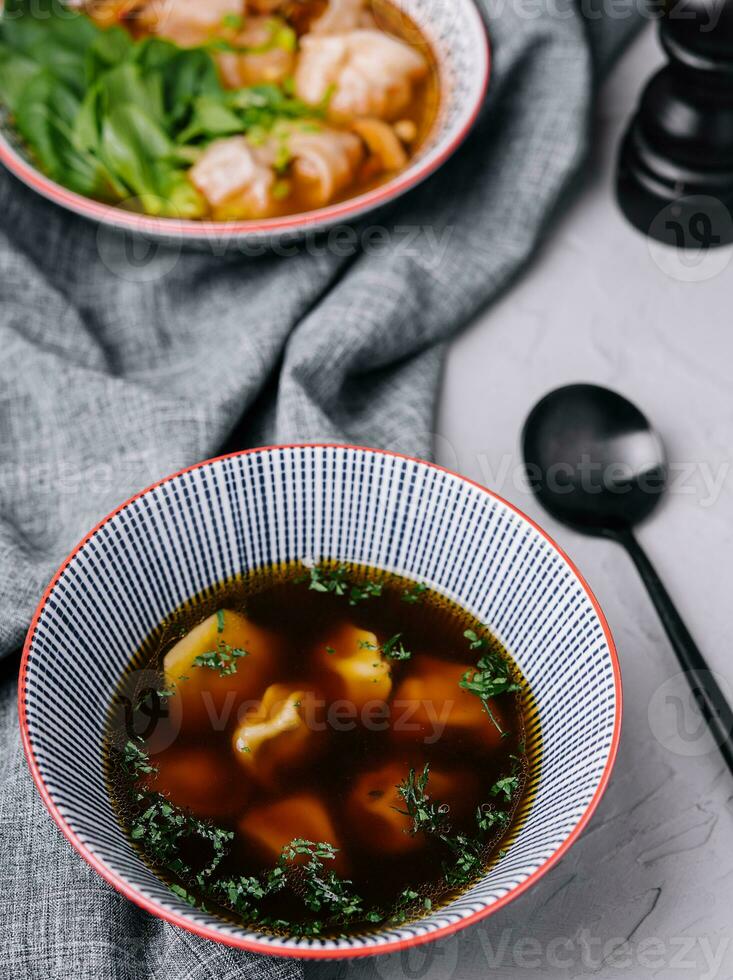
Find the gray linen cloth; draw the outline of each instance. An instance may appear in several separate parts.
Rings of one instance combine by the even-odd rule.
[[[227,449],[281,441],[347,441],[427,455],[445,344],[477,311],[508,285],[530,257],[583,160],[589,141],[590,108],[596,83],[640,20],[637,7],[588,5],[584,16],[563,1],[484,0],[493,39],[493,74],[488,102],[469,141],[440,173],[391,209],[337,234],[260,255],[188,253],[162,248],[140,249],[39,199],[3,172],[0,185],[0,655],[17,651],[44,587],[63,557],[94,523],[130,494],[166,474]],[[190,935],[140,911],[99,880],[59,835],[30,783],[18,738],[14,683],[0,688],[0,976],[5,980],[192,980],[267,977],[279,980],[301,977],[302,965],[236,952]]]

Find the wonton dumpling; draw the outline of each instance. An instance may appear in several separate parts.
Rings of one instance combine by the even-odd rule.
[[[310,32],[317,34],[337,34],[374,26],[374,17],[365,10],[366,4],[365,0],[330,0],[323,14],[311,25]]]
[[[253,624],[242,614],[229,610],[220,610],[193,629],[166,654],[163,663],[166,685],[175,691],[169,701],[171,713],[181,711],[184,724],[193,724],[204,727],[223,727],[244,701],[258,699],[279,655],[281,642],[275,634]],[[233,660],[236,672],[223,675],[216,668],[195,664],[195,660],[204,654],[221,649],[226,653],[227,648],[246,651],[246,655]]]
[[[389,664],[382,655],[375,634],[346,623],[337,630],[325,637],[316,647],[315,658],[320,669],[330,674],[335,697],[350,702],[359,710],[369,701],[386,701],[389,697],[392,685]]]
[[[287,0],[247,0],[247,9],[262,14],[268,14],[276,12],[286,5]]]
[[[354,180],[356,169],[364,157],[361,142],[354,134],[322,127],[317,130],[311,127],[293,124],[286,138],[286,144],[292,159],[292,179],[301,196],[307,198],[309,208],[325,206]]]
[[[192,47],[204,44],[224,30],[227,17],[241,18],[245,13],[244,0],[160,0],[151,0],[141,8],[140,21],[154,33],[183,47]]]
[[[306,699],[310,696],[306,691],[281,684],[276,684],[268,687],[257,710],[249,714],[233,733],[232,744],[237,759],[244,769],[266,784],[275,784],[281,776],[294,768],[305,758],[312,755],[317,748],[317,734],[306,720]]]
[[[68,4],[71,8],[83,9],[86,14],[99,25],[105,28],[113,26],[118,26],[121,21],[134,17],[140,6],[139,0],[89,0],[85,3],[81,0],[77,2]]]
[[[427,75],[429,65],[420,53],[402,41],[378,30],[356,30],[347,33],[330,35],[308,34],[301,39],[301,51],[295,76],[296,94],[307,104],[319,105],[328,98],[329,112],[334,118],[347,120],[362,116],[373,116],[384,119],[394,119],[407,107],[412,98],[414,85]]]
[[[251,49],[245,53],[231,52],[220,52],[216,54],[216,59],[223,84],[230,88],[239,88],[264,83],[278,84],[292,75],[295,62],[295,51],[291,48],[276,43],[276,33],[286,27],[286,23],[276,18],[260,17],[247,18],[242,30],[227,38],[234,46]]]
[[[277,126],[262,145],[252,146],[245,137],[232,137],[216,141],[209,146],[188,173],[192,183],[204,195],[217,219],[256,219],[276,216],[288,212],[287,201],[277,194],[278,178],[274,165],[283,160],[291,167],[283,183],[296,193],[305,207],[318,207],[326,205],[353,180],[363,157],[363,144],[355,134],[333,130],[315,123],[284,123]]]
[[[151,761],[158,771],[147,778],[146,784],[150,790],[161,793],[178,806],[189,810],[202,819],[227,816],[231,811],[235,799],[243,807],[246,803],[251,789],[243,779],[232,784],[233,764],[220,759],[205,749],[192,746],[174,746],[151,757]]]
[[[215,217],[263,218],[271,216],[278,211],[272,194],[276,176],[272,167],[264,160],[260,151],[249,144],[245,137],[238,136],[215,141],[209,146],[189,172],[189,177],[194,185],[204,196],[212,208]]]
[[[238,827],[240,834],[260,851],[264,861],[271,865],[277,862],[285,846],[295,839],[303,839],[319,843],[329,843],[339,850],[335,860],[324,862],[328,870],[343,872],[343,853],[330,816],[321,801],[314,795],[303,793],[276,801],[248,811],[239,823]]]
[[[391,762],[374,771],[362,774],[357,778],[346,804],[350,830],[363,846],[376,852],[398,854],[414,851],[424,845],[424,835],[411,833],[413,820],[404,813],[406,805],[397,788],[407,777],[409,770],[397,762]],[[431,799],[450,805],[449,819],[463,816],[467,811],[467,804],[476,788],[476,778],[467,773],[449,773],[431,768],[426,792]],[[422,771],[422,766],[415,766],[416,771]]]
[[[469,736],[489,746],[498,746],[501,741],[501,734],[488,716],[480,699],[460,686],[460,682],[467,671],[476,670],[469,665],[456,664],[419,654],[411,660],[409,676],[396,689],[393,704],[393,717],[398,718],[404,713],[405,723],[394,725],[395,736],[415,741],[419,739],[431,744],[447,736]],[[503,731],[506,723],[500,709],[493,700],[488,704]]]
[[[363,118],[354,122],[352,126],[353,131],[359,135],[369,150],[372,160],[378,161],[382,170],[387,171],[400,170],[408,163],[408,157],[403,145],[397,136],[393,127],[382,120],[373,118]]]

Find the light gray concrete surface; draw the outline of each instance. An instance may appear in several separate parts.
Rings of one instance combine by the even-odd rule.
[[[673,654],[633,566],[618,546],[571,533],[548,518],[522,486],[519,436],[526,413],[541,395],[560,384],[583,380],[609,385],[631,397],[654,420],[665,439],[675,479],[670,495],[639,535],[713,668],[733,687],[731,556],[733,552],[733,397],[732,251],[683,259],[670,249],[656,251],[620,217],[612,195],[615,152],[621,132],[644,79],[661,57],[654,33],[648,30],[625,56],[602,92],[591,180],[521,282],[452,346],[437,427],[438,461],[495,489],[536,519],[567,550],[589,581],[607,615],[618,646],[624,679],[625,711],[621,749],[610,787],[588,829],[561,862],[534,889],[482,923],[447,941],[402,955],[357,962],[306,966],[308,980],[472,980],[488,976],[520,980],[576,977],[723,980],[733,979],[733,779],[703,737],[696,737],[697,716]]]

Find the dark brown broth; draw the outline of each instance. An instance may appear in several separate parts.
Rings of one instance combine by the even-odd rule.
[[[520,788],[511,800],[512,821],[485,839],[483,867],[492,862],[504,841],[512,838],[526,809],[529,764],[525,738],[524,713],[531,702],[526,684],[513,666],[522,693],[501,695],[499,700],[508,731],[497,750],[478,744],[474,738],[446,730],[440,738],[426,745],[422,733],[395,740],[391,731],[376,731],[356,721],[352,731],[327,730],[321,738],[321,749],[289,775],[286,788],[275,791],[260,788],[243,808],[232,791],[230,806],[214,823],[235,833],[234,846],[216,872],[223,877],[257,874],[271,868],[237,832],[237,823],[253,804],[260,806],[269,793],[273,799],[306,790],[317,795],[330,813],[340,839],[353,888],[364,900],[365,907],[389,911],[405,888],[415,889],[421,898],[411,906],[409,917],[415,918],[428,897],[434,908],[457,892],[445,884],[438,870],[449,855],[443,840],[421,833],[422,846],[404,855],[374,853],[353,840],[345,803],[359,775],[393,761],[407,777],[411,767],[420,771],[427,762],[433,769],[462,773],[463,816],[451,815],[451,834],[476,835],[476,809],[490,800],[489,790],[499,778],[514,770],[520,776]],[[482,628],[463,609],[428,589],[414,605],[403,601],[404,592],[415,584],[371,569],[348,569],[349,582],[382,581],[383,594],[350,607],[347,597],[313,591],[302,581],[304,570],[300,565],[285,569],[260,571],[197,598],[160,626],[134,660],[132,667],[160,670],[164,655],[183,634],[220,608],[246,613],[249,620],[285,636],[287,653],[266,683],[319,683],[312,662],[312,650],[335,625],[346,618],[356,626],[375,632],[380,643],[399,632],[407,650],[458,664],[474,665],[480,652],[471,651],[464,630]],[[235,758],[230,739],[237,720],[232,717],[221,731],[188,731],[185,716],[174,747],[207,752],[212,766],[226,767],[222,783],[234,787],[251,778]],[[127,831],[143,804],[135,801],[136,788],[120,763],[120,746],[132,732],[150,734],[150,718],[140,709],[128,715],[126,733],[110,736],[109,771],[112,794]],[[286,890],[264,900],[260,912],[270,917],[300,924],[318,917],[304,910],[299,897]],[[192,878],[172,876],[149,854],[144,855],[162,876],[199,896]],[[413,659],[392,663],[392,694],[410,673]],[[185,855],[193,866],[205,865],[210,857],[209,845],[199,845]],[[121,689],[118,702],[128,703],[137,678],[132,670]],[[158,717],[148,745],[166,736],[167,719]],[[364,921],[356,920],[347,931],[342,927],[324,932],[364,931]],[[222,915],[242,921],[229,909],[214,905]],[[237,669],[247,670],[246,658]],[[150,687],[149,675],[142,685]]]

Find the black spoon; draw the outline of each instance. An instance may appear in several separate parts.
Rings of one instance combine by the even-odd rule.
[[[637,567],[688,680],[701,711],[730,770],[733,772],[733,712],[653,567],[631,530],[654,510],[665,487],[667,466],[663,443],[643,414],[625,398],[610,390],[591,384],[577,384],[559,388],[545,396],[530,413],[523,431],[523,452],[530,484],[545,509],[557,519],[583,532],[613,539],[625,547]]]

